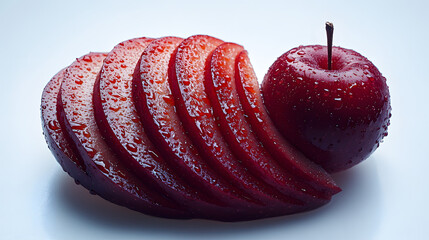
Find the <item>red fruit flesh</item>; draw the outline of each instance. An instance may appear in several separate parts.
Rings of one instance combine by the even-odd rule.
[[[285,197],[270,187],[262,183],[249,173],[239,162],[233,155],[222,135],[215,121],[212,109],[211,104],[205,91],[204,80],[206,67],[211,65],[206,63],[213,48],[202,47],[207,40],[207,36],[193,36],[182,42],[177,50],[169,70],[169,79],[171,90],[175,100],[178,113],[182,121],[184,127],[193,142],[203,154],[207,162],[219,173],[240,189],[255,198],[275,209],[276,214],[286,214],[274,205],[283,206],[290,204],[295,205],[303,203],[291,198]],[[238,48],[242,49],[242,46],[234,45]],[[268,215],[268,208],[265,210]],[[283,210],[289,210],[287,207]]]
[[[232,220],[235,218],[245,216],[243,209],[248,209],[255,206],[255,202],[247,198],[242,197],[235,189],[211,169],[199,153],[186,134],[175,108],[175,102],[172,96],[168,80],[168,68],[171,56],[172,50],[161,46],[153,46],[146,49],[142,55],[140,73],[135,75],[133,81],[133,94],[136,107],[145,129],[148,134],[158,148],[160,153],[164,155],[166,160],[170,160],[170,163],[175,166],[177,172],[182,174],[190,184],[194,185],[199,190],[218,200],[218,202],[226,207],[214,209],[210,213],[223,220]],[[215,38],[207,37],[203,47],[213,49],[222,42]],[[240,212],[240,214],[232,214],[235,212]]]
[[[41,116],[44,135],[49,148],[65,172],[67,172],[76,182],[81,184],[90,190],[90,179],[85,170],[85,165],[77,156],[72,148],[69,144],[57,118],[57,100],[60,89],[61,83],[64,77],[65,69],[63,69],[52,78],[45,87],[42,95],[41,104]]]
[[[241,48],[236,48],[234,44],[226,43],[216,48],[211,58],[211,74],[206,79],[205,83],[207,93],[211,101],[215,115],[226,140],[235,154],[251,172],[260,179],[264,181],[284,194],[284,195],[306,201],[306,205],[310,208],[317,207],[327,202],[327,199],[323,199],[316,197],[319,193],[310,188],[295,181],[295,177],[283,170],[278,163],[274,161],[257,139],[250,126],[245,118],[244,113],[240,105],[239,98],[236,89],[234,77],[235,61],[236,56],[241,52]]]
[[[367,59],[353,50],[336,47],[332,48],[332,69],[328,71],[327,62],[327,47],[314,45],[316,46],[302,46],[293,49],[282,55],[270,68],[264,79],[261,89],[265,104],[272,120],[284,137],[292,143],[311,160],[320,165],[329,172],[335,172],[350,168],[368,157],[378,146],[382,138],[387,135],[390,115],[390,97],[386,80],[372,63]]]
[[[149,183],[161,191],[170,198],[181,205],[185,205],[190,212],[200,212],[208,206],[209,200],[191,188],[174,172],[163,158],[146,134],[141,123],[132,98],[132,76],[143,51],[150,43],[150,48],[155,47],[160,47],[173,51],[183,39],[172,37],[166,37],[155,40],[144,38],[132,39],[119,44],[107,55],[94,88],[94,110],[97,123],[108,144],[125,164],[126,164],[141,178],[147,183]],[[136,71],[140,72],[139,64]]]
[[[301,180],[327,195],[332,195],[342,190],[334,183],[331,176],[325,170],[308,159],[281,136],[269,117],[264,105],[260,91],[258,81],[246,51],[242,51],[238,56],[236,60],[236,81],[237,91],[243,108],[254,131],[265,147],[282,166],[285,169],[293,173]]]
[[[87,172],[91,179],[93,188],[91,190],[106,199],[120,205],[151,215],[174,218],[185,218],[189,217],[186,213],[181,210],[176,204],[167,200],[156,192],[147,187],[122,165],[103,140],[96,123],[94,117],[92,98],[94,83],[99,72],[106,54],[100,53],[91,53],[76,60],[71,66],[67,68],[61,87],[57,105],[58,113],[60,124],[68,135],[71,140],[70,144],[74,145],[78,151],[80,157],[85,164]]]

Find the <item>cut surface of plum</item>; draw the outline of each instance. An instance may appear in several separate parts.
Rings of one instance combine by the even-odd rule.
[[[162,48],[148,48],[142,53],[140,74],[135,74],[133,81],[133,95],[136,107],[146,132],[158,148],[159,152],[174,165],[175,169],[185,177],[189,183],[194,185],[199,190],[216,199],[226,207],[219,208],[217,214],[224,215],[228,218],[232,218],[241,216],[245,216],[246,209],[251,209],[259,204],[241,193],[212,170],[207,164],[186,134],[175,108],[175,102],[172,96],[168,80],[168,69],[171,56],[171,52],[167,52]],[[200,47],[213,49],[223,41],[206,36]]]
[[[70,66],[66,69],[58,98],[57,107],[60,124],[66,131],[72,141],[70,144],[74,144],[85,164],[88,175],[91,177],[92,185],[92,191],[104,198],[117,204],[151,215],[174,218],[188,218],[189,216],[173,202],[169,201],[157,192],[148,187],[138,179],[126,168],[119,161],[103,140],[96,123],[94,117],[92,98],[94,84],[103,62],[106,56],[104,53],[90,53],[78,59]]]
[[[241,52],[241,49],[236,48],[234,43],[224,43],[215,49],[211,58],[211,68],[205,82],[207,94],[211,101],[215,115],[225,138],[234,153],[253,174],[287,196],[303,200],[309,208],[315,208],[327,203],[330,199],[320,198],[316,197],[318,193],[312,189],[296,181],[296,177],[282,169],[277,162],[273,160],[271,156],[265,149],[256,137],[247,121],[240,103],[234,80],[235,60],[236,56]]]
[[[236,59],[235,79],[238,94],[245,113],[254,131],[264,146],[284,168],[293,173],[302,181],[312,186],[312,187],[329,195],[335,194],[341,190],[334,182],[331,176],[322,168],[308,159],[288,142],[284,139],[275,127],[268,114],[264,106],[257,78],[249,59],[247,51],[242,51]]]
[[[279,192],[263,183],[251,175],[239,162],[233,155],[222,136],[214,117],[211,104],[205,91],[204,82],[206,67],[212,48],[205,48],[201,41],[206,41],[206,36],[194,36],[182,42],[176,52],[175,56],[175,61],[172,61],[169,70],[169,80],[173,96],[176,103],[176,108],[185,129],[192,141],[202,153],[208,164],[224,177],[230,181],[241,190],[264,203],[267,207],[265,211],[269,211],[270,207],[275,210],[277,214],[284,213],[291,208],[274,208],[287,204],[296,205],[303,204],[300,201],[283,196]],[[240,50],[242,50],[242,46],[234,45]]]
[[[64,77],[65,69],[63,69],[55,75],[48,83],[43,90],[41,101],[41,113],[43,132],[49,148],[64,171],[68,173],[76,182],[89,189],[90,189],[90,179],[85,170],[85,166],[82,160],[78,158],[78,157],[72,148],[69,144],[57,118],[57,100],[60,89],[61,83]]]
[[[132,80],[135,69],[142,53],[147,48],[162,48],[167,55],[172,53],[182,39],[174,37],[166,37],[155,40],[146,38],[132,39],[118,44],[107,56],[104,62],[99,76],[95,84],[94,93],[94,110],[97,123],[108,144],[115,153],[120,157],[122,162],[126,163],[136,174],[146,182],[152,185],[179,204],[185,206],[188,211],[196,213],[206,211],[209,206],[210,199],[191,188],[172,170],[145,133],[136,110],[132,97]]]

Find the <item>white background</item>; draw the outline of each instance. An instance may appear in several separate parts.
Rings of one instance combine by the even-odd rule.
[[[428,1],[420,1],[345,1],[272,1],[158,1],[0,1],[0,203],[0,239],[265,239],[427,239],[429,235],[427,222],[429,193],[429,173],[428,115],[429,64]],[[88,193],[63,172],[49,151],[43,139],[39,113],[40,97],[44,86],[55,73],[78,57],[90,51],[108,51],[121,41],[140,36],[157,37],[171,35],[185,37],[196,34],[209,34],[225,40],[242,44],[248,51],[260,81],[273,60],[294,46],[325,43],[324,23],[327,19],[335,24],[334,44],[356,50],[371,59],[388,80],[392,99],[393,114],[389,135],[380,147],[368,160],[356,167],[335,176],[343,190],[328,205],[309,213],[243,223],[223,223],[199,220],[182,221],[153,218],[114,205]]]

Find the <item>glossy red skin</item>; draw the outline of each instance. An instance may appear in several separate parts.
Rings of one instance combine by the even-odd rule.
[[[150,215],[174,218],[185,218],[189,217],[186,213],[181,210],[177,205],[167,200],[157,192],[150,189],[139,180],[121,164],[103,140],[95,121],[93,112],[92,95],[94,83],[99,72],[106,54],[98,53],[90,53],[78,59],[71,65],[67,69],[62,82],[57,104],[58,118],[61,126],[72,141],[68,144],[73,144],[78,151],[80,157],[85,164],[87,173],[91,178],[92,191],[99,195],[107,200]]]
[[[44,136],[49,148],[64,171],[68,173],[75,181],[88,189],[91,189],[91,182],[89,177],[86,173],[84,163],[78,157],[72,148],[69,144],[57,118],[57,100],[62,80],[63,80],[65,69],[63,69],[55,75],[48,83],[45,87],[42,95],[41,104],[41,117]]]
[[[189,212],[194,212],[199,215],[206,208],[213,204],[208,204],[211,200],[202,195],[191,188],[174,172],[163,158],[146,134],[141,123],[132,98],[132,80],[135,69],[142,53],[147,48],[156,48],[161,47],[173,51],[182,40],[181,38],[170,37],[167,37],[156,40],[145,38],[132,39],[119,44],[108,54],[95,84],[94,93],[94,107],[95,117],[100,130],[111,148],[125,164],[148,184],[155,187],[160,191],[179,204],[184,205]],[[141,69],[138,66],[137,71]]]
[[[208,75],[205,82],[206,91],[211,101],[215,116],[222,131],[223,135],[234,153],[242,162],[246,166],[248,170],[265,183],[275,188],[285,195],[295,199],[305,201],[305,206],[309,208],[315,208],[329,201],[328,200],[315,197],[315,191],[295,181],[295,177],[283,170],[276,161],[274,161],[256,137],[245,118],[243,110],[240,105],[239,98],[236,89],[234,77],[235,61],[235,57],[240,53],[241,49],[232,47],[235,45],[229,43],[225,43],[216,48],[211,58],[211,74]],[[295,208],[297,212],[302,210],[302,208]]]
[[[374,65],[367,59],[355,51],[337,47],[333,48],[332,70],[327,70],[327,51],[325,46],[303,46],[293,49],[284,54],[271,66],[262,83],[262,91],[265,104],[275,125],[283,135],[287,139],[313,161],[322,166],[329,172],[337,172],[352,167],[368,157],[378,146],[383,137],[387,135],[391,108],[389,91],[385,79]]]
[[[176,103],[176,109],[181,119],[186,132],[193,142],[203,154],[206,161],[219,173],[240,189],[264,204],[264,214],[268,215],[271,210],[276,214],[285,214],[284,210],[288,210],[290,205],[302,204],[302,202],[292,199],[283,196],[275,190],[264,184],[249,173],[239,162],[233,155],[224,139],[216,123],[212,109],[211,104],[205,91],[204,82],[206,67],[211,65],[206,63],[212,48],[201,48],[206,40],[206,36],[193,36],[182,42],[173,57],[176,61],[172,61],[169,70],[169,81],[172,93]],[[234,45],[238,48],[243,49],[238,45]]]
[[[266,148],[280,164],[284,168],[298,177],[302,181],[323,193],[323,195],[330,196],[341,191],[332,178],[323,168],[311,161],[284,139],[278,131],[271,120],[265,108],[260,91],[258,80],[248,57],[247,51],[242,51],[236,59],[235,71],[236,75],[235,80],[240,101],[247,118],[255,133]]]

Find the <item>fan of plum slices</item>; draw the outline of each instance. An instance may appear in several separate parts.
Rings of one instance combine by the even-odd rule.
[[[147,136],[141,123],[132,99],[132,81],[135,68],[138,73],[140,69],[134,67],[140,65],[139,59],[145,49],[157,49],[167,58],[182,40],[181,38],[165,37],[156,40],[145,38],[132,39],[119,44],[107,55],[94,88],[94,105],[95,117],[99,127],[111,149],[120,157],[121,161],[125,164],[146,182],[179,204],[184,206],[186,210],[198,216],[209,218],[217,215],[209,211],[216,211],[215,203],[204,195],[193,189],[178,176],[170,167]]]
[[[91,179],[91,191],[112,202],[145,213],[157,216],[176,218],[188,218],[189,214],[181,209],[177,204],[164,198],[160,193],[149,188],[129,171],[111,151],[102,138],[94,118],[92,99],[93,87],[98,73],[106,56],[104,53],[90,53],[76,60],[72,65],[67,68],[58,97],[57,109],[58,111],[58,118],[63,131],[71,141],[70,143],[74,148],[79,157],[83,160],[87,172]]]
[[[311,210],[328,203],[334,194],[341,190],[325,170],[310,160],[279,133],[265,107],[257,79],[247,54],[242,46],[205,35],[196,35],[185,39],[173,37],[131,39],[118,44],[108,53],[90,53],[79,58],[68,67],[57,73],[43,90],[41,110],[43,131],[49,147],[57,160],[66,172],[84,187],[109,201],[149,215],[181,219],[198,218],[225,221],[243,221],[291,214]]]

